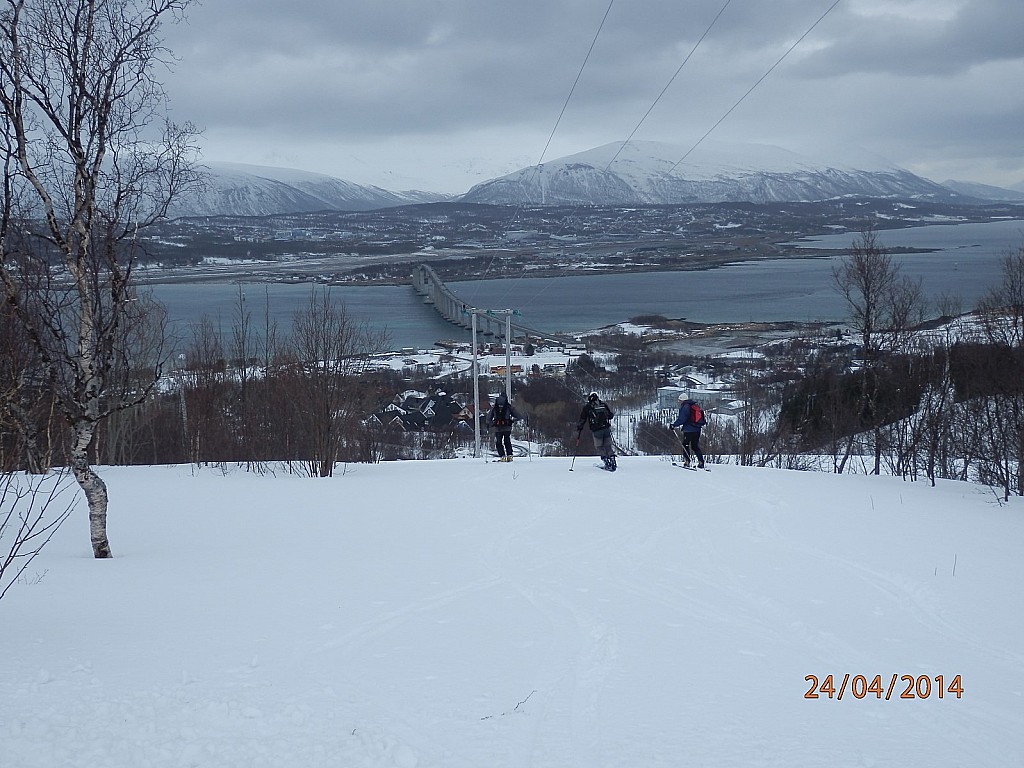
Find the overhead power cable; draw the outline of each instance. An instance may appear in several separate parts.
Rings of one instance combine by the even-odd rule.
[[[544,146],[537,164],[533,168],[526,185],[528,187],[542,167],[543,161],[557,130],[561,120],[565,113],[577,86],[580,81],[614,4],[616,0],[610,0],[578,72],[564,102],[550,134]],[[524,204],[519,202],[505,226],[506,235],[511,226],[516,220]],[[495,255],[493,255],[484,271],[484,277],[489,273],[494,261]]]
[[[650,106],[603,169],[607,172],[618,157],[630,142],[703,42],[708,36],[728,7],[732,0],[725,0],[724,3]],[[603,19],[582,67],[576,81],[578,82],[606,18],[611,8],[610,3]],[[530,182],[538,174],[543,162],[538,162],[530,175]],[[555,130],[569,102],[568,97],[555,125]],[[549,145],[554,134],[554,129],[541,157],[541,161],[546,154]],[[577,205],[572,212],[563,218],[563,228],[566,220],[581,206]],[[522,204],[518,204],[513,219],[517,217],[522,208]],[[538,291],[538,295],[546,290],[546,285]],[[493,263],[493,257],[488,266],[488,271]],[[571,99],[572,89],[569,95]]]
[[[542,163],[570,101],[587,65],[615,1],[611,0],[601,21],[578,73],[562,107],[560,112],[541,154],[538,165]]]
[[[652,112],[662,98],[685,67],[700,46],[710,33],[730,4],[732,0],[726,0],[714,17],[655,99],[610,160],[609,160],[604,169],[607,172],[614,162],[629,143]],[[563,228],[566,222],[580,207],[578,204],[573,210],[563,218]],[[534,168],[530,176],[531,182],[542,166],[540,162]],[[577,83],[585,67],[590,55],[589,50],[586,58],[577,78]],[[550,137],[541,157],[542,161],[552,139]],[[518,216],[522,208],[522,204],[518,204],[514,216]],[[537,295],[544,292],[548,286],[546,285],[538,291]],[[568,98],[562,109],[563,114],[569,100]],[[597,39],[597,34],[591,46],[591,52]],[[605,15],[605,20],[611,8],[611,3]],[[601,23],[602,28],[604,24],[604,18]],[[600,34],[601,28],[598,28],[598,35]],[[557,129],[558,121],[556,121],[555,128]],[[559,121],[563,115],[559,114]],[[570,90],[570,99],[573,92]],[[575,82],[572,88],[575,89]],[[490,262],[487,268],[490,269]],[[554,131],[551,132],[553,138]]]
[[[607,171],[634,136],[683,69],[720,18],[731,2],[731,0],[727,0],[724,4],[667,83],[651,105],[610,160],[605,169]]]
[[[785,52],[712,126],[669,170],[670,173],[687,159],[751,94],[794,51],[839,4],[843,0],[835,0]],[[609,168],[642,125],[728,7],[732,0],[726,0],[701,37],[640,120],[609,162],[605,169]],[[573,85],[573,91],[581,76],[614,1],[611,1],[581,69]],[[542,160],[545,155],[560,121],[572,96],[571,90],[542,154]],[[522,204],[518,204],[514,219],[522,208]],[[542,166],[539,162],[534,171],[535,175]],[[548,285],[538,290],[537,295],[544,292]]]
[[[843,0],[836,0],[790,47],[726,112],[667,172],[672,172],[709,137],[726,118],[768,77],[831,12]]]

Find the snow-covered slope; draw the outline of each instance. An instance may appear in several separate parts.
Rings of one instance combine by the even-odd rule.
[[[982,200],[1005,202],[1024,202],[1024,191],[1019,191],[968,181],[946,180],[942,185],[958,193]]]
[[[354,184],[328,175],[293,169],[230,163],[205,163],[206,182],[204,190],[181,200],[171,211],[171,216],[224,215],[262,215],[330,210],[359,211],[446,199],[445,195],[417,192],[394,193],[377,187]]]
[[[1022,499],[1003,506],[984,487],[943,481],[936,487],[894,479],[719,466],[709,473],[687,472],[657,458],[621,458],[617,474],[602,472],[583,456],[570,458],[491,463],[478,459],[348,466],[332,479],[306,479],[282,472],[260,476],[225,467],[100,468],[111,494],[109,528],[115,559],[92,561],[82,506],[0,606],[0,766],[15,768],[327,767],[478,768],[569,766],[622,768],[739,767],[1019,766],[1024,763],[1024,624],[1018,591],[1024,580]]]
[[[761,202],[813,201],[848,196],[922,198],[941,200],[962,199],[957,193],[879,159],[857,154],[858,167],[837,162],[822,162],[775,146],[705,142],[687,156],[688,148],[659,142],[631,141],[624,146],[620,141],[523,170],[475,186],[461,199],[471,202],[551,204],[673,204],[697,202]]]

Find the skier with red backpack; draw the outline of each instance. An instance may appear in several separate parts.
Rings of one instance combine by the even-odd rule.
[[[697,469],[705,469],[704,457],[699,446],[702,427],[706,424],[706,418],[703,411],[697,402],[689,398],[682,393],[679,397],[679,412],[675,421],[669,428],[673,430],[681,427],[684,456],[683,466],[689,467],[693,456],[697,457]]]
[[[512,452],[511,433],[513,424],[522,418],[520,414],[509,401],[505,393],[501,393],[497,397],[486,418],[486,425],[494,430],[494,436],[495,448],[501,462],[509,462],[513,460]]]

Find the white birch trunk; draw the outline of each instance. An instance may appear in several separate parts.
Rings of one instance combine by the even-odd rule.
[[[80,423],[75,426],[71,455],[72,470],[77,482],[85,494],[89,509],[90,537],[94,558],[103,559],[112,557],[106,529],[108,500],[107,486],[90,465],[88,454],[90,444],[96,427],[89,423]]]

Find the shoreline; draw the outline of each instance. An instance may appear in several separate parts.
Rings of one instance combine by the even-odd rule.
[[[700,356],[711,356],[733,351],[750,350],[774,341],[818,335],[846,327],[846,323],[838,321],[779,321],[757,322],[701,323],[672,318],[652,325],[634,323],[635,318],[574,335],[583,341],[596,347],[605,346],[616,349],[621,348],[614,341],[625,341],[638,346],[637,352],[668,352]],[[639,329],[640,334],[632,330]]]
[[[409,265],[410,271],[418,264],[430,264],[446,282],[458,283],[507,278],[522,279],[548,279],[562,277],[582,277],[629,273],[667,273],[708,271],[746,263],[769,261],[791,261],[827,259],[844,253],[842,249],[809,248],[794,252],[759,255],[728,254],[719,256],[701,255],[690,259],[658,263],[616,262],[608,258],[596,263],[582,263],[578,266],[531,266],[524,264],[518,269],[500,266],[483,272],[472,270],[455,274],[443,267],[446,263],[461,260],[458,256],[451,255],[443,258],[402,259],[393,266]],[[412,284],[411,277],[348,279],[342,276],[359,270],[359,265],[347,265],[345,272],[325,270],[324,258],[292,262],[263,262],[234,265],[204,266],[167,270],[174,273],[154,274],[148,269],[136,267],[135,275],[136,285],[247,284],[267,284],[294,285],[311,284],[344,287],[387,286],[408,286]],[[895,255],[933,253],[940,252],[935,248],[890,248],[884,252]],[[300,265],[303,271],[295,273]]]

